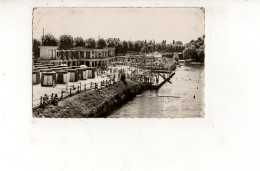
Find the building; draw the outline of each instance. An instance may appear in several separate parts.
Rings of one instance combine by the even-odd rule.
[[[44,63],[44,64],[51,63],[55,65],[66,64],[69,66],[74,66],[85,65],[90,67],[103,66],[108,64],[108,62],[113,62],[116,60],[115,53],[115,48],[93,49],[86,48],[82,47],[77,47],[66,50],[58,50],[58,46],[40,46],[40,55],[39,62]]]

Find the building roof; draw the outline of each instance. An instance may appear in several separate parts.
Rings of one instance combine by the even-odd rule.
[[[58,46],[39,46],[39,48],[54,48],[52,49],[57,48],[58,48]]]
[[[80,50],[91,51],[89,50],[94,51],[104,51],[108,50],[115,49],[114,47],[107,47],[102,49],[92,48],[78,47],[74,47],[66,50]],[[58,46],[39,46],[40,48],[49,49],[58,49]]]
[[[80,50],[91,51],[89,50],[94,51],[105,51],[113,49],[116,49],[112,47],[107,47],[102,49],[92,48],[79,47],[75,47],[68,50]]]

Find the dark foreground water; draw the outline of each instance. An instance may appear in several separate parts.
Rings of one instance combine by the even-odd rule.
[[[183,64],[183,66],[177,68],[175,74],[171,79],[171,83],[167,82],[158,90],[148,90],[137,96],[126,104],[117,109],[111,113],[108,117],[115,118],[167,118],[190,117],[204,117],[204,66],[198,65]]]

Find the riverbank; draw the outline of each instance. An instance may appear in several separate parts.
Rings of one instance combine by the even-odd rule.
[[[114,109],[119,106],[133,98],[137,94],[144,90],[147,87],[143,84],[138,82],[134,82],[130,80],[126,80],[127,85],[120,81],[113,85],[103,88],[99,90],[92,90],[86,91],[74,96],[65,99],[59,102],[58,106],[49,105],[46,109],[43,110],[39,108],[33,110],[34,117],[69,118],[76,118],[99,117],[104,117],[108,114]]]
[[[157,90],[148,89],[139,94],[134,98],[125,104],[113,111],[108,117],[111,118],[200,118],[205,116],[204,107],[204,69],[204,65],[194,65],[185,63],[180,67],[177,68],[173,77],[167,81]]]

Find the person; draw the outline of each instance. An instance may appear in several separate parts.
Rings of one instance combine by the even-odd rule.
[[[48,102],[48,97],[46,93],[43,98],[43,102],[42,107],[44,109]]]
[[[53,105],[56,105],[57,107],[58,103],[58,97],[56,93],[55,96],[53,100]]]
[[[55,94],[54,100],[58,100],[58,96],[59,95]]]
[[[45,102],[45,96],[42,98],[42,104],[41,104],[41,108],[44,110],[46,104],[46,102]],[[46,94],[45,94],[46,95]]]
[[[53,97],[53,92],[51,96],[51,101],[53,101],[54,95]]]
[[[47,94],[46,94],[45,93],[44,100],[47,105],[49,98]]]
[[[53,104],[54,104],[54,100],[55,96],[51,96],[50,103]]]

